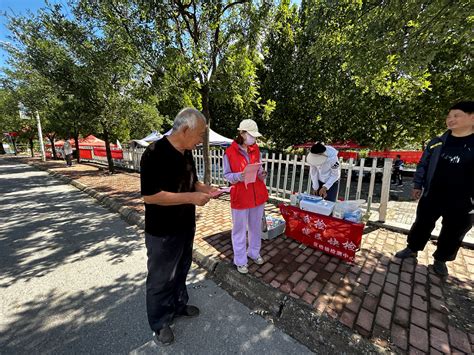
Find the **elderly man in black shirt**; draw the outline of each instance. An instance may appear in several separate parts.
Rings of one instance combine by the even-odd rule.
[[[202,113],[192,108],[185,108],[179,112],[174,121],[172,134],[152,143],[143,154],[141,161],[141,191],[145,204],[145,232],[148,262],[148,274],[146,282],[146,299],[148,319],[151,328],[155,333],[155,339],[163,344],[173,343],[174,337],[170,324],[174,318],[181,316],[193,317],[199,315],[199,308],[187,304],[189,298],[185,283],[192,260],[192,250],[195,231],[195,205],[203,206],[211,199],[211,194],[215,189],[198,181],[194,162],[191,150],[201,143],[206,132],[206,120]]]

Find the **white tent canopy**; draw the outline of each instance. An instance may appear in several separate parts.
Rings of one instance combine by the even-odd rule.
[[[216,145],[227,146],[231,144],[233,140],[225,137],[210,129],[209,132],[209,144],[212,145]],[[168,135],[172,133],[172,129],[169,130],[169,131],[164,134],[164,135]]]
[[[144,138],[140,139],[135,139],[130,141],[130,145],[132,148],[141,147],[146,147],[152,142],[160,139],[164,136],[157,131],[152,131],[149,135]]]
[[[160,139],[164,136],[157,131],[152,131],[152,133],[145,137],[140,140],[147,142],[152,142]]]

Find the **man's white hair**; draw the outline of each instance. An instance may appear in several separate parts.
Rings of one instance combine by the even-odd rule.
[[[173,132],[177,132],[185,126],[191,129],[195,129],[200,119],[206,124],[206,118],[198,109],[188,107],[181,110],[177,115],[174,120],[173,127]]]

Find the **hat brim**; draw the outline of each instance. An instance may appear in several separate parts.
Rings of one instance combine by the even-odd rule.
[[[258,131],[247,131],[247,133],[248,133],[252,136],[256,138],[261,137],[262,137],[262,133],[261,135]]]
[[[248,131],[239,127],[238,130],[239,131],[244,131],[248,133],[252,136],[256,138],[261,137],[262,137],[262,133],[261,135],[258,131]]]
[[[317,154],[309,153],[306,159],[307,163],[313,166],[319,166],[323,164],[328,158],[327,155],[323,154]]]

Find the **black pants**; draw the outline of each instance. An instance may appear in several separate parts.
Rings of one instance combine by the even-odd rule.
[[[436,260],[443,261],[450,261],[455,260],[458,251],[465,235],[472,227],[471,219],[469,213],[470,210],[468,201],[454,202],[449,202],[439,197],[435,198],[432,196],[421,197],[418,205],[416,219],[410,230],[408,237],[408,246],[411,250],[416,251],[423,250],[431,235],[431,233],[435,226],[437,220],[442,216],[442,228],[438,239],[436,252],[433,255]]]
[[[154,236],[147,233],[145,234],[148,261],[147,262],[148,273],[146,281],[146,302],[148,319],[151,329],[156,332],[171,322],[175,314],[183,310],[189,299],[186,287],[186,278],[192,262],[192,251],[194,235],[194,229],[190,232],[171,236]]]
[[[65,155],[65,158],[67,166],[72,166],[72,154],[69,154]]]
[[[399,183],[397,184],[402,185],[403,181],[402,182],[402,177],[401,170],[399,169],[395,169],[393,170],[392,179],[392,183]]]
[[[326,196],[325,200],[335,202],[337,197],[339,181],[336,181],[327,192],[327,198]],[[324,183],[320,181],[319,182],[319,189],[316,191],[313,190],[314,194],[318,196],[319,196],[319,192],[322,187],[323,187]]]

